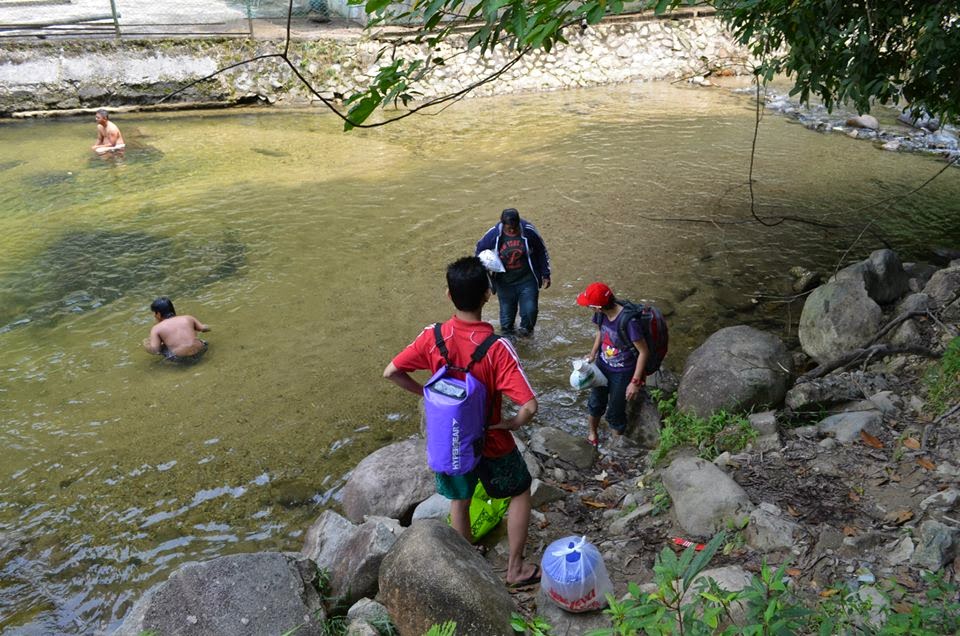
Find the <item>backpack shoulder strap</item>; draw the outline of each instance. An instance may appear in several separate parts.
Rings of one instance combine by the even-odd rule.
[[[473,365],[483,359],[489,349],[501,336],[494,333],[492,333],[478,346],[471,357],[471,360],[467,367],[467,372],[471,369]]]
[[[447,366],[450,366],[449,353],[442,335],[441,327],[441,323],[434,323],[434,333],[436,346],[444,360]]]

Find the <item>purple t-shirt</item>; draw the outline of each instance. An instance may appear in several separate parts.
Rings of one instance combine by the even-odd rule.
[[[633,348],[627,343],[622,342],[619,333],[619,323],[626,313],[621,311],[612,322],[601,312],[595,313],[592,320],[595,324],[599,325],[601,334],[600,347],[597,357],[597,362],[603,372],[617,373],[633,372],[637,362],[637,355]],[[631,342],[643,341],[643,334],[639,319],[635,318],[628,323],[626,331]]]

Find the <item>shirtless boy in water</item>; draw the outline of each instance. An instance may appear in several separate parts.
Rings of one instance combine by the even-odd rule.
[[[196,337],[196,332],[209,332],[211,327],[200,322],[191,315],[177,316],[171,300],[166,297],[160,297],[153,301],[150,307],[154,314],[157,323],[152,327],[149,338],[144,340],[144,349],[153,354],[160,354],[172,361],[188,361],[198,359],[207,350],[207,343]]]
[[[125,148],[123,137],[117,125],[109,121],[109,117],[108,112],[104,109],[99,109],[95,115],[98,134],[96,143],[91,148],[99,154],[111,151],[121,150]]]

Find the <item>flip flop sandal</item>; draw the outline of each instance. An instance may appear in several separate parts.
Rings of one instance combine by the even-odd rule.
[[[511,589],[515,589],[532,586],[540,583],[542,572],[540,566],[536,564],[534,564],[535,569],[532,575],[522,580],[511,583],[507,583],[507,587]]]

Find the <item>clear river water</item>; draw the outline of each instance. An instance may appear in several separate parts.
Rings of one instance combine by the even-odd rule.
[[[755,185],[760,214],[790,214],[833,227],[788,222],[769,227],[750,221],[747,179],[754,115],[749,95],[663,84],[638,85],[464,101],[440,114],[346,135],[332,115],[316,110],[248,110],[116,115],[129,147],[122,160],[93,157],[94,118],[0,123],[0,630],[15,634],[91,633],[114,628],[141,592],[184,562],[247,550],[299,550],[306,527],[335,498],[347,472],[367,453],[418,430],[417,404],[411,396],[380,379],[383,366],[427,324],[451,315],[442,280],[445,263],[467,253],[504,207],[516,207],[539,227],[552,254],[554,287],[542,293],[538,334],[516,345],[542,401],[537,423],[583,433],[585,398],[567,385],[571,361],[591,346],[590,315],[573,301],[587,282],[604,279],[620,296],[657,302],[668,314],[672,339],[666,365],[679,373],[686,353],[719,327],[745,322],[775,332],[794,345],[800,304],[779,302],[790,286],[789,267],[799,265],[826,272],[848,251],[847,263],[882,245],[865,224],[908,259],[923,259],[929,246],[960,244],[960,173],[952,169],[915,195],[887,207],[873,202],[910,191],[943,167],[936,158],[883,152],[867,142],[813,132],[775,115],[764,116],[758,141]],[[153,320],[148,304],[157,295],[170,295],[179,310],[211,325],[209,353],[197,366],[173,367],[140,348]],[[496,321],[496,302],[484,315]]]

